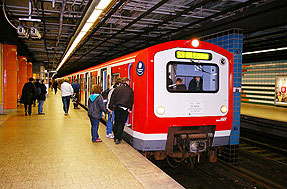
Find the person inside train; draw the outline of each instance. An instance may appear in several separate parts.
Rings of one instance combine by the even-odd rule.
[[[188,89],[190,91],[202,91],[203,82],[201,77],[197,76],[195,77],[190,81]]]
[[[114,138],[114,135],[112,133],[113,124],[115,116],[114,111],[110,110],[112,111],[112,114],[108,114],[108,117],[106,131],[106,137],[112,139]],[[113,93],[114,89],[120,86],[122,81],[122,79],[121,78],[117,78],[114,85],[112,85],[109,89],[109,91],[107,97],[107,106],[106,106],[108,109],[110,101],[112,93]]]
[[[168,89],[169,91],[174,89],[172,88],[174,87],[172,79],[168,77],[167,83],[168,85]]]
[[[91,95],[89,96],[88,105],[88,115],[90,119],[91,125],[91,130],[92,142],[101,142],[103,141],[99,138],[98,129],[100,120],[102,116],[102,112],[108,113],[112,113],[105,107],[103,100],[103,97],[100,95],[102,91],[101,86],[99,85],[93,85],[91,89]]]
[[[187,89],[185,85],[185,84],[182,83],[182,79],[181,78],[177,78],[176,81],[176,89],[174,90],[179,91],[186,91]]]
[[[132,89],[130,87],[130,80],[126,77],[122,79],[122,84],[114,90],[111,96],[109,105],[109,109],[115,111],[115,123],[113,128],[114,136],[114,140],[115,144],[119,144],[121,143],[123,130],[128,117],[128,114],[132,112],[131,111],[133,107],[134,99],[134,93]]]

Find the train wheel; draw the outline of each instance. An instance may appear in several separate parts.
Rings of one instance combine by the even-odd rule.
[[[185,147],[183,146],[184,147],[179,146],[179,148],[182,154],[182,157],[180,158],[175,158],[168,155],[166,157],[167,163],[173,168],[178,168],[184,160],[185,158]]]
[[[196,156],[189,156],[189,164],[192,169],[195,167],[196,161]]]

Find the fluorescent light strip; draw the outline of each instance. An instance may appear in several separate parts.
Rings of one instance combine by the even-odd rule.
[[[283,50],[287,50],[287,47],[283,47],[281,48],[273,49],[261,50],[257,51],[247,52],[242,53],[242,55],[254,54],[268,52],[276,51]]]
[[[105,8],[109,5],[112,0],[101,0],[95,8],[93,12],[90,16],[87,21],[84,25],[80,32],[74,40],[72,44],[62,60],[56,70],[58,71],[66,61],[81,41],[86,34],[91,28],[98,19],[99,17],[102,13]]]

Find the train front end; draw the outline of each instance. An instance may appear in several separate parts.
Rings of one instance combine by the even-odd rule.
[[[204,42],[195,41],[180,41],[180,44],[171,44],[170,48],[164,49],[159,48],[154,54],[154,59],[153,102],[153,115],[149,116],[150,130],[156,133],[166,133],[166,139],[164,144],[158,143],[168,156],[183,159],[189,156],[198,156],[203,152],[228,144],[232,126],[233,118],[233,57],[231,53],[215,45]],[[216,154],[213,149],[212,154]],[[216,158],[213,155],[212,159]]]

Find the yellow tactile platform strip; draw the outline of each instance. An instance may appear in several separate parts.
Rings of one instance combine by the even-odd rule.
[[[251,104],[245,103],[241,103],[241,114],[243,115],[247,115],[255,117],[273,120],[285,122],[287,122],[287,109],[286,107],[282,107],[263,105]]]
[[[32,116],[24,116],[23,104],[16,112],[0,116],[0,188],[108,188],[182,188],[180,185],[146,159],[126,143],[115,145],[112,140],[105,137],[105,126],[100,125],[100,135],[103,140],[103,143],[92,143],[90,135],[90,124],[86,111],[82,109],[78,110],[70,109],[69,116],[64,116],[60,94],[50,94],[49,98],[45,101],[44,108],[45,115],[37,115],[37,106],[33,108]]]

